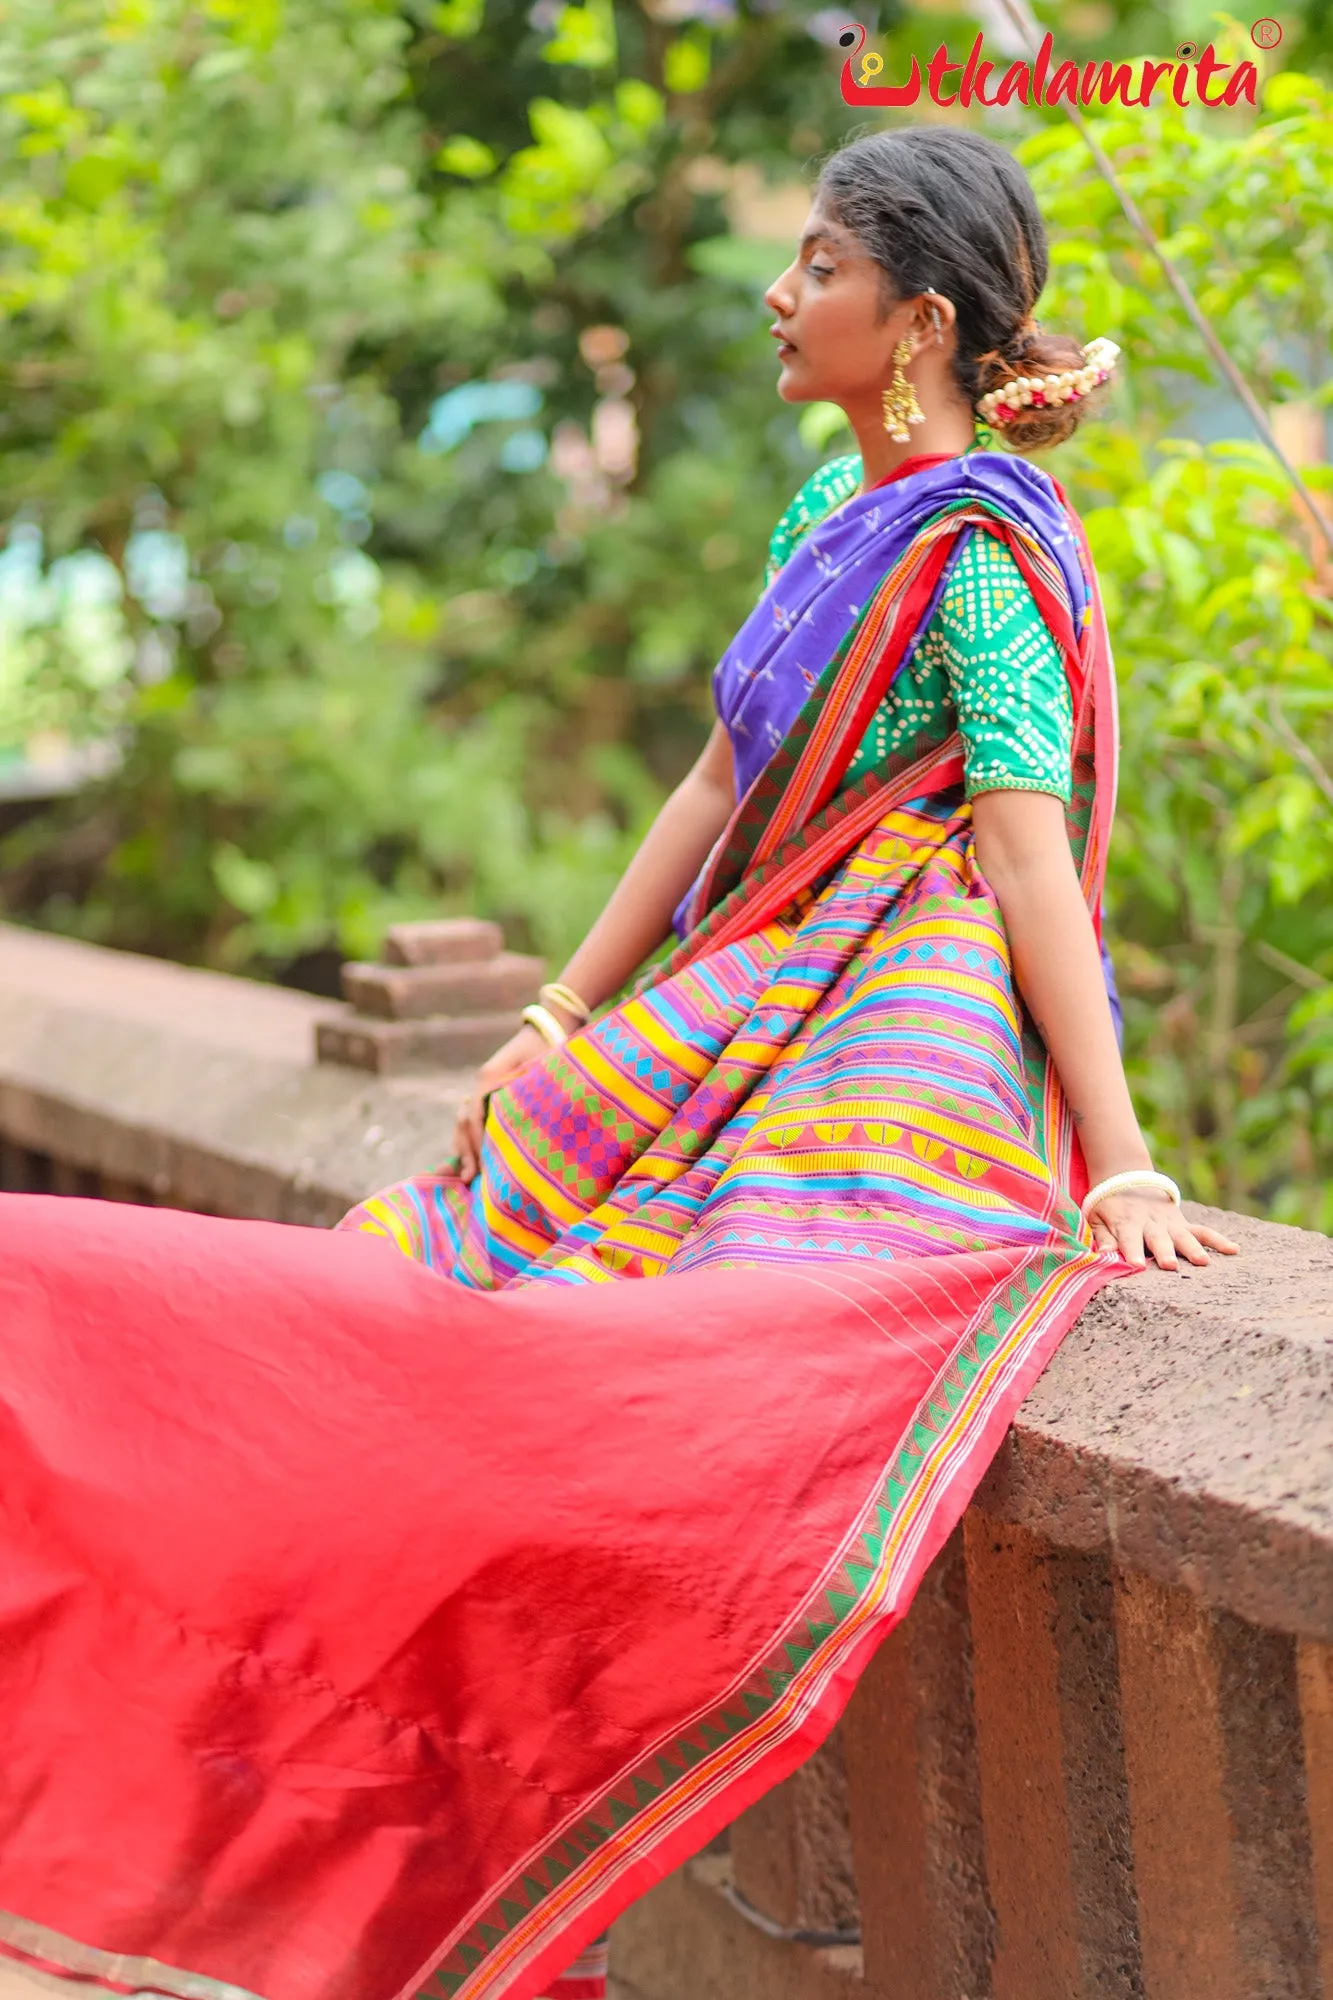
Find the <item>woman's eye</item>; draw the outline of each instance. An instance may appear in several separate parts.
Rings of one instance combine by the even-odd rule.
[[[807,267],[808,271],[813,275],[821,279],[833,277],[835,268],[811,262]]]

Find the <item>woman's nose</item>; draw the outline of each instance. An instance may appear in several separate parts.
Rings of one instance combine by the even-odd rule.
[[[764,295],[764,304],[781,317],[789,317],[795,310],[794,292],[792,282],[794,266],[789,266],[773,283]]]

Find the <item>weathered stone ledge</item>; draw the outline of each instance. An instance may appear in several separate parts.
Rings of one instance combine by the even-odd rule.
[[[301,994],[0,925],[0,1140],[51,1160],[63,1185],[75,1174],[96,1176],[113,1193],[208,1212],[326,1226],[372,1189],[436,1163],[449,1149],[456,1110],[468,1080],[459,1072],[391,1081],[313,1061],[314,1029],[328,1003]]]
[[[1333,1640],[1333,1239],[1190,1204],[1190,1213],[1227,1231],[1243,1254],[1174,1276],[1153,1270],[1109,1288],[1090,1304],[1029,1397],[976,1498],[989,1514],[1075,1550],[1109,1550],[1118,1563],[1189,1591],[1209,1605],[1302,1637]]]

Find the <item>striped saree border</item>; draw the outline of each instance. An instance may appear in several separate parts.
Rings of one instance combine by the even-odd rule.
[[[826,766],[842,747],[841,769],[849,763],[860,737],[852,737],[847,716],[850,698],[853,717],[864,707],[867,727],[876,705],[905,656],[909,606],[917,615],[926,608],[948,550],[935,552],[934,574],[922,585],[922,564],[932,552],[923,537],[918,537],[877,587],[867,610],[861,613],[804,700],[784,740],[738,803],[703,869],[690,903],[689,920],[692,926],[771,855],[804,819],[792,808],[797,792],[808,791],[811,738],[826,741],[825,715],[830,710],[837,723],[836,739],[825,754],[817,745],[815,763]],[[843,697],[843,685],[849,678],[857,684],[860,698]],[[896,639],[897,653],[887,650]]]
[[[1076,714],[1085,695],[1087,630],[1077,631],[1060,566],[1037,539],[998,507],[964,498],[939,511],[879,585],[869,605],[804,702],[784,742],[738,804],[706,864],[689,906],[690,929],[697,930],[738,890],[756,882],[777,851],[806,836],[829,806],[875,711],[904,664],[919,621],[935,593],[941,574],[957,554],[963,530],[992,532],[1010,547],[1065,661]],[[913,794],[896,786],[900,775],[914,782],[929,777],[938,741],[920,741],[884,768],[896,791],[890,804]],[[1076,539],[1092,589],[1092,575],[1084,538]]]
[[[790,832],[826,805],[902,665],[943,572],[961,554],[963,529],[991,533],[1011,547],[1066,662],[1072,681],[1082,679],[1072,615],[1062,573],[1043,547],[1010,518],[994,508],[960,500],[944,510],[921,533],[875,595],[830,686],[817,696],[808,738],[781,801],[757,847],[755,860],[764,860]]]
[[[731,1687],[673,1737],[637,1754],[595,1802],[516,1864],[503,1887],[469,1915],[396,2000],[498,2000],[525,1972],[552,1976],[542,1958],[553,1939],[567,1953],[571,1929],[599,1929],[652,1879],[657,1879],[793,1767],[834,1722],[851,1690],[851,1668],[859,1652],[882,1639],[896,1611],[957,1521],[997,1440],[994,1434],[1088,1297],[1116,1274],[1116,1265],[1089,1246],[1069,1238],[1066,1247],[1022,1255],[981,1293],[974,1315],[885,1463],[853,1524],[797,1610]],[[827,1289],[836,1267],[821,1267],[818,1281]]]
[[[919,538],[880,585],[853,634],[851,646],[837,666],[831,685],[822,677],[811,698],[808,736],[782,795],[755,847],[754,862],[762,862],[826,803],[830,788],[849,761],[906,655],[908,644],[953,550],[941,540],[942,530],[938,527]]]
[[[922,759],[895,781],[876,784],[872,779],[862,797],[849,790],[843,810],[830,809],[823,825],[801,830],[755,879],[752,890],[743,896],[739,890],[735,906],[723,905],[717,914],[724,919],[700,941],[710,952],[745,937],[778,914],[794,897],[843,859],[888,813],[920,793],[923,785],[942,789],[962,776],[961,740],[950,736],[933,755]]]

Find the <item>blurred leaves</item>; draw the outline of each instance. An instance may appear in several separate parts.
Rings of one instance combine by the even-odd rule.
[[[1135,243],[1073,127],[1053,125],[1020,149],[1059,240],[1042,319],[1114,337],[1126,352],[1111,422],[1083,431],[1063,472],[1081,506],[1106,596],[1121,689],[1122,764],[1110,887],[1110,929],[1126,988],[1132,1083],[1159,1154],[1200,1197],[1333,1228],[1333,897],[1333,564],[1271,454],[1255,440],[1201,444],[1171,436],[1189,377],[1207,378],[1199,347],[1154,261]],[[1247,125],[1165,108],[1097,121],[1097,133],[1263,400],[1311,409],[1327,396],[1333,304],[1333,200],[1323,166],[1333,139],[1333,93],[1314,79],[1286,73],[1268,80],[1261,117]],[[1333,478],[1326,464],[1305,475],[1333,520]]]
[[[617,50],[616,32],[612,0],[569,0],[558,12],[553,37],[543,50],[543,59],[552,63],[568,64],[589,69],[606,68],[615,62]]]
[[[116,774],[11,835],[3,854],[8,907],[63,929],[238,969],[283,969],[335,948],[364,955],[394,916],[477,906],[556,956],[591,916],[704,727],[708,669],[754,588],[770,518],[814,459],[772,407],[753,299],[691,272],[689,245],[724,228],[722,200],[686,184],[692,156],[768,153],[789,175],[793,127],[815,151],[845,122],[799,9],[682,28],[609,0],[540,7],[471,0],[134,1],[16,0],[0,20],[0,427],[0,758],[90,736],[115,747]],[[763,52],[768,97],[758,125],[742,85]],[[716,90],[713,44],[741,61],[729,98]],[[668,118],[667,94],[688,84],[699,126]]]

